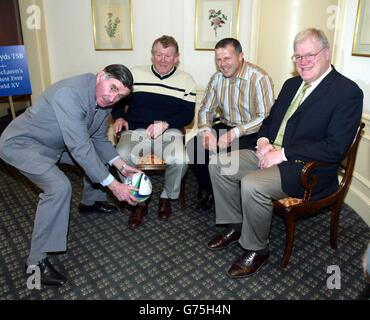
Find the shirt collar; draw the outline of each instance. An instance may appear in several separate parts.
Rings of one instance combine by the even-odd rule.
[[[326,72],[319,77],[319,78],[309,84],[311,84],[311,89],[312,89],[318,86],[323,79],[332,71],[332,66],[330,65]]]
[[[306,91],[304,96],[302,100],[302,103],[321,82],[332,70],[333,69],[331,65],[330,65],[327,71],[316,80],[310,83],[311,85]],[[303,80],[297,91],[295,97],[296,97],[303,87],[305,83]]]
[[[174,68],[168,73],[164,75],[159,74],[155,69],[154,64],[153,66],[152,64],[151,69],[155,76],[162,80],[167,78],[174,74],[176,70],[176,67],[172,67]]]
[[[243,58],[242,66],[240,70],[240,71],[236,77],[237,78],[243,78],[245,73],[245,69],[247,68],[247,64],[245,60]]]

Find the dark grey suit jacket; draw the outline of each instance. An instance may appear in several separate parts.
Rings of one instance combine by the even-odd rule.
[[[4,161],[25,172],[33,174],[40,174],[46,172],[50,167],[58,162],[63,152],[68,151],[74,160],[80,165],[92,182],[96,183],[101,182],[108,177],[109,173],[105,165],[118,154],[107,137],[108,117],[110,113],[110,108],[96,108],[95,91],[96,77],[92,74],[83,74],[56,83],[48,88],[41,96],[32,107],[28,108],[24,113],[11,122],[0,137],[0,156]]]

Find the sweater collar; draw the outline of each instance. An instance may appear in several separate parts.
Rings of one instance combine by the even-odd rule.
[[[155,76],[162,80],[167,78],[171,76],[175,73],[176,69],[176,67],[175,67],[168,73],[164,75],[160,75],[155,69],[153,65],[152,64],[151,69],[152,71]]]

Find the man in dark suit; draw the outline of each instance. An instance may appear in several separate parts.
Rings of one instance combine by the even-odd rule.
[[[67,279],[53,267],[46,256],[48,252],[66,252],[68,226],[72,191],[70,181],[58,167],[59,163],[77,164],[85,171],[84,188],[81,202],[79,208],[79,213],[109,213],[117,210],[114,206],[104,203],[107,197],[102,187],[107,186],[117,199],[133,204],[135,199],[130,193],[132,188],[117,181],[108,171],[107,165],[113,165],[125,175],[129,175],[138,170],[125,164],[107,137],[108,118],[110,111],[108,107],[130,94],[134,81],[129,70],[124,65],[109,65],[97,74],[84,74],[60,81],[49,87],[34,104],[21,115],[10,123],[0,137],[0,158],[17,168],[25,176],[42,190],[37,208],[31,243],[31,248],[26,265],[30,269],[39,270],[41,278],[41,284],[51,286],[62,286]]]
[[[330,63],[330,50],[327,38],[321,30],[311,28],[298,33],[294,41],[294,54],[292,58],[299,76],[290,79],[285,82],[269,116],[264,120],[258,135],[256,150],[241,150],[237,154],[231,155],[230,159],[237,157],[239,163],[226,163],[225,155],[221,156],[217,165],[210,165],[210,174],[215,195],[216,215],[216,223],[231,225],[227,232],[212,239],[208,244],[209,249],[214,250],[223,249],[238,241],[244,251],[241,257],[234,262],[227,274],[232,278],[240,278],[250,276],[269,260],[269,235],[273,209],[272,199],[280,199],[288,196],[303,197],[303,189],[299,181],[299,175],[305,162],[315,160],[337,164],[344,156],[353,139],[361,118],[363,99],[363,93],[356,84],[336,71]],[[338,187],[337,166],[316,171],[320,177],[318,186],[313,191],[312,197],[318,199],[330,194]]]

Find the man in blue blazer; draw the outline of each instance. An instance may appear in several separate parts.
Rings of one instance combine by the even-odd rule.
[[[66,176],[58,167],[59,163],[77,164],[85,171],[84,188],[81,202],[79,208],[80,213],[109,213],[115,210],[114,206],[105,203],[107,195],[102,188],[107,186],[118,200],[133,203],[136,199],[129,193],[132,188],[117,181],[108,171],[107,165],[113,165],[126,175],[139,171],[125,164],[107,137],[108,118],[110,113],[109,107],[122,98],[130,94],[133,84],[133,79],[129,70],[124,65],[109,65],[97,74],[84,74],[60,81],[49,87],[40,97],[35,104],[10,123],[0,137],[0,158],[17,168],[25,176],[42,190],[37,208],[31,243],[31,249],[27,261],[27,272],[38,269],[41,279],[41,284],[51,286],[62,286],[67,279],[53,267],[47,257],[47,252],[61,252],[66,251],[71,198],[71,184]]]
[[[330,62],[330,52],[328,39],[321,30],[310,28],[297,34],[294,41],[294,54],[292,58],[299,76],[290,79],[285,82],[269,116],[264,121],[258,135],[256,150],[241,150],[236,156],[239,161],[237,165],[220,165],[227,163],[225,156],[221,156],[217,165],[210,165],[209,169],[215,195],[216,223],[231,225],[227,232],[212,239],[208,244],[209,249],[214,250],[223,249],[238,241],[244,251],[241,257],[234,262],[227,274],[232,278],[240,278],[250,276],[269,260],[269,235],[273,209],[272,199],[280,199],[288,196],[303,197],[303,189],[299,181],[299,176],[304,163],[313,160],[338,164],[344,156],[353,139],[361,118],[363,99],[363,93],[355,83],[337,72]],[[338,188],[337,167],[316,170],[320,177],[318,186],[313,190],[312,198],[319,199],[331,193]]]

